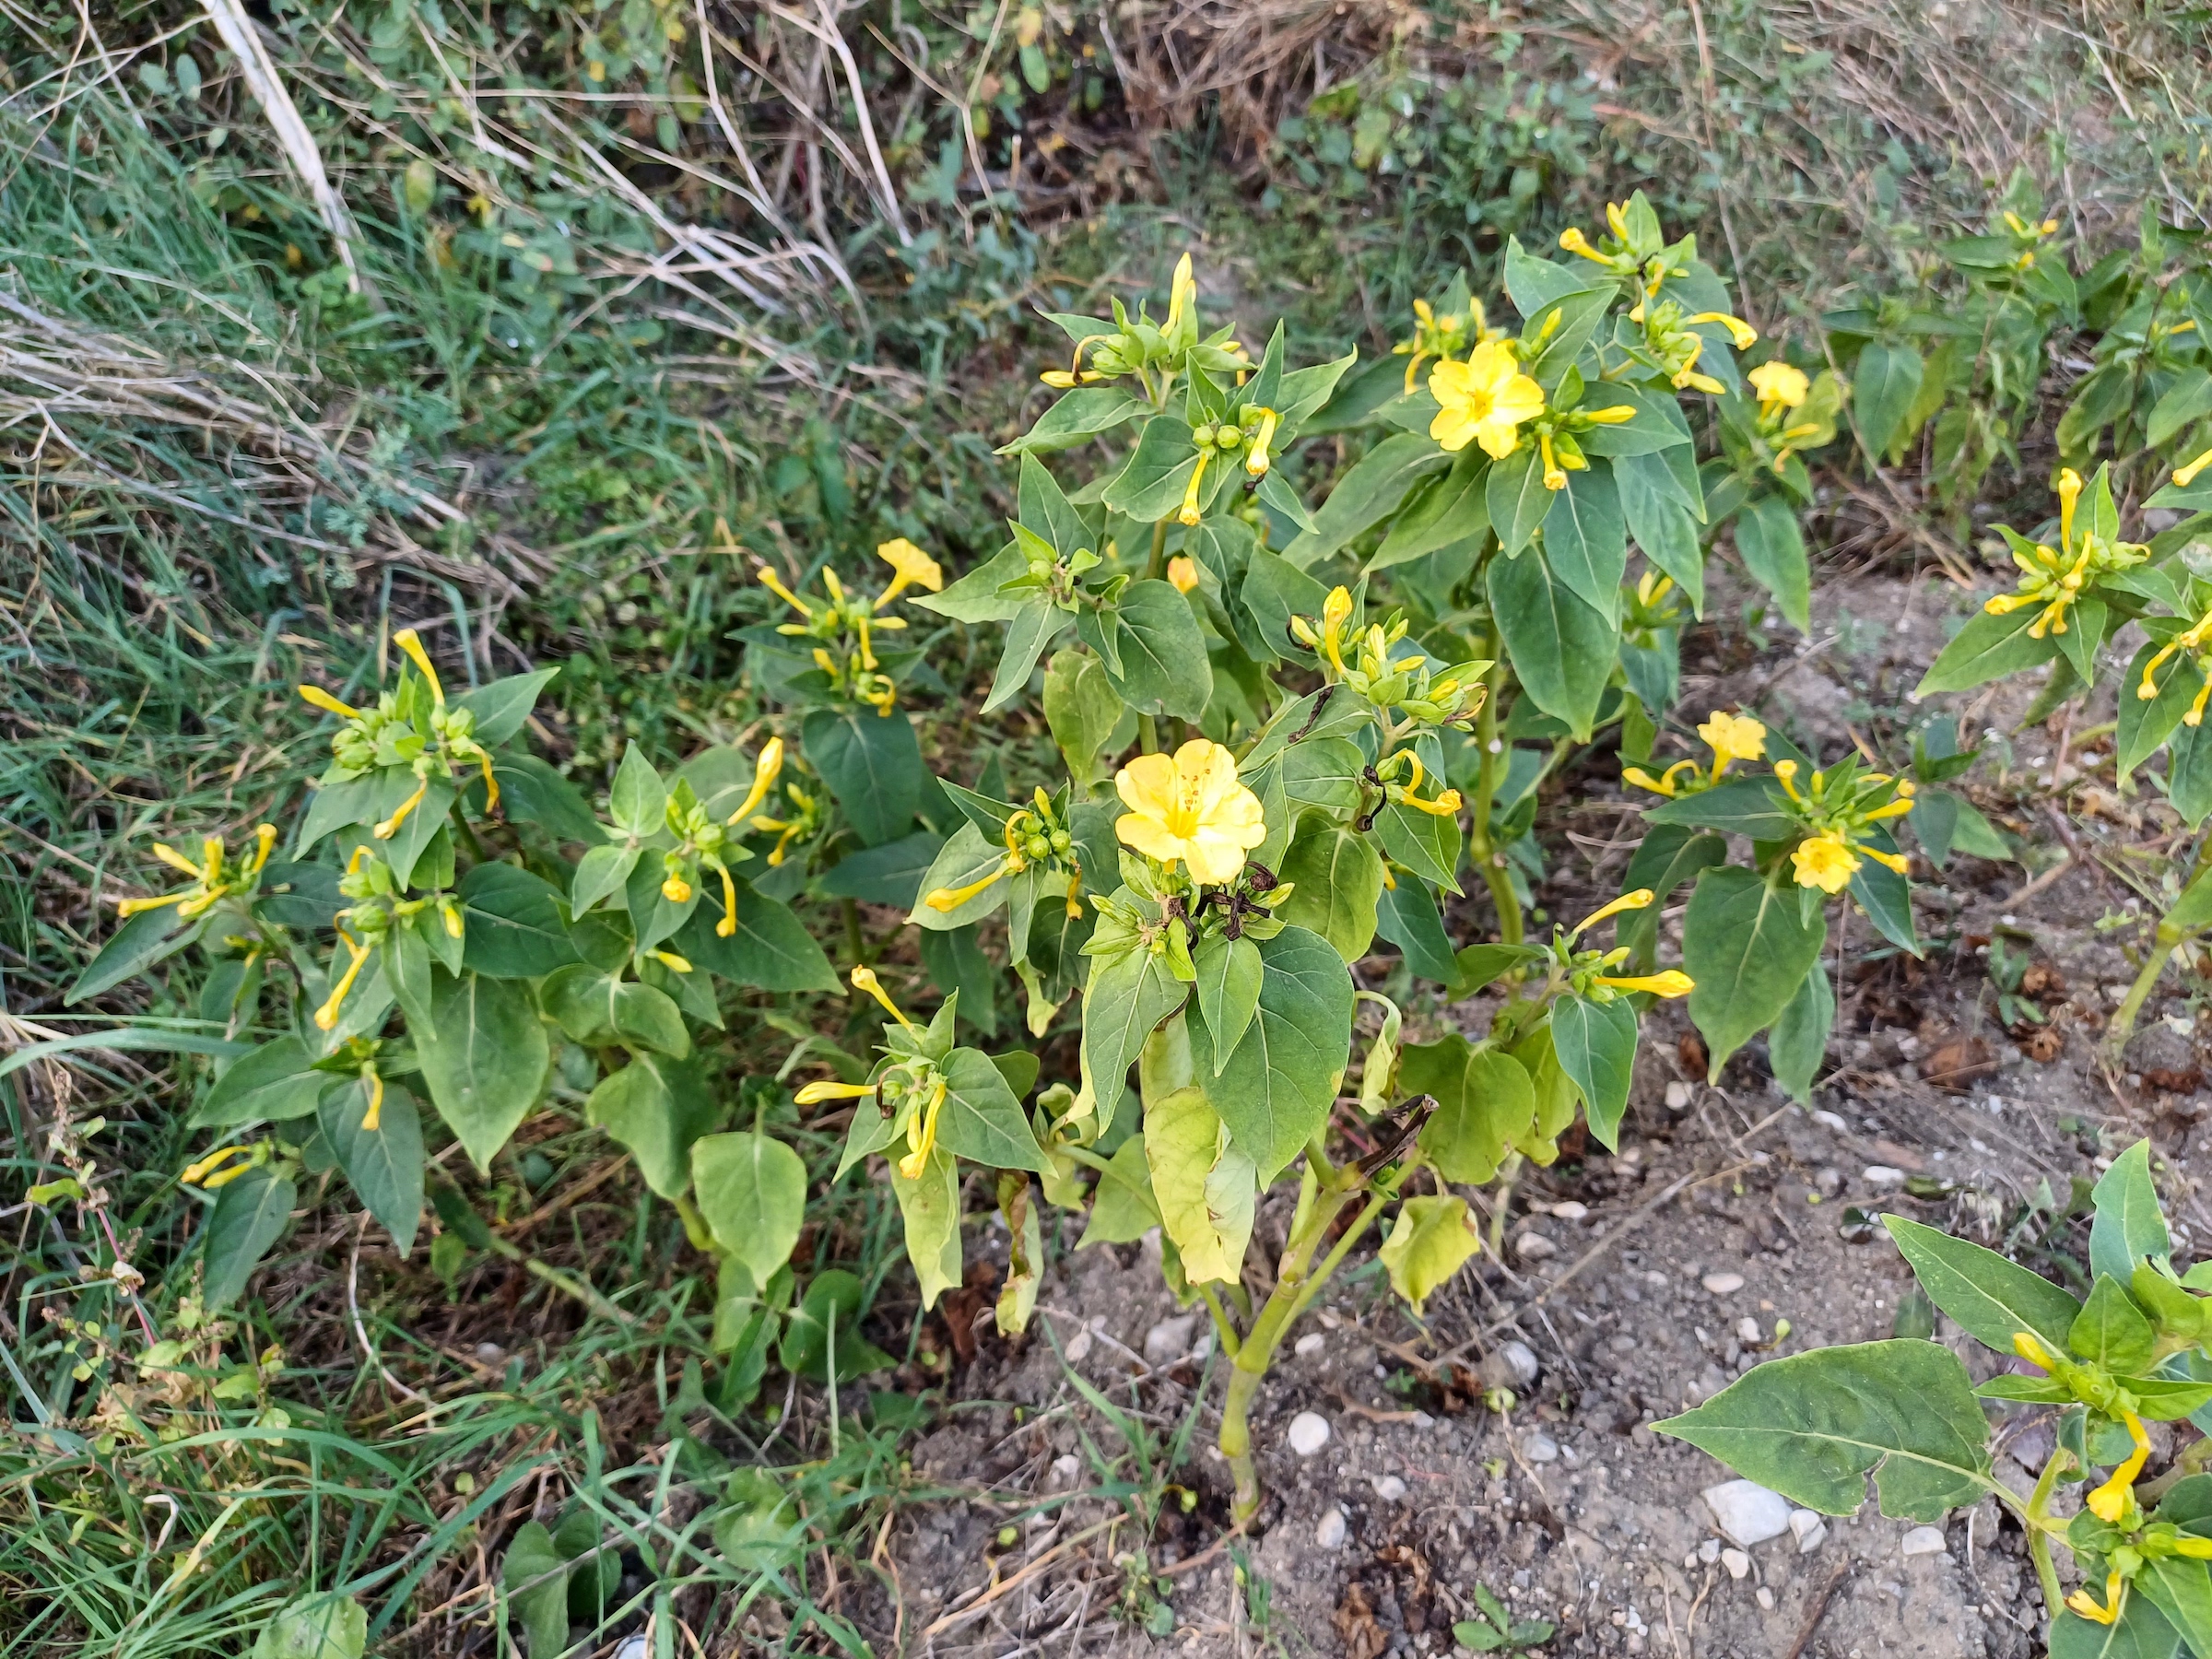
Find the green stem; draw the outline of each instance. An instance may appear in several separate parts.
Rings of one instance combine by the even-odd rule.
[[[577,1300],[600,1315],[620,1324],[635,1324],[635,1317],[611,1302],[593,1287],[541,1262],[510,1241],[492,1235],[488,1246],[496,1254],[523,1265],[527,1272],[564,1293]]]
[[[2048,1505],[2058,1476],[2073,1465],[2073,1454],[2063,1448],[2054,1450],[2030,1497],[2023,1517],[2028,1524],[2030,1552],[2045,1603],[2048,1620],[2054,1622],[2064,1606],[2064,1598],[2051,1550],[2047,1517]]]
[[[1525,934],[1521,908],[1491,832],[1492,816],[1503,750],[1499,739],[1498,706],[1507,676],[1501,662],[1485,677],[1488,689],[1477,720],[1476,735],[1478,752],[1478,770],[1469,837],[1469,858],[1485,880],[1498,915],[1500,937],[1506,943],[1522,943]],[[1494,632],[1482,648],[1493,653],[1501,648]]]
[[[841,900],[841,911],[847,945],[853,967],[861,966],[865,960],[865,945],[857,902],[852,897]]]
[[[1500,1165],[1488,1238],[1488,1248],[1493,1258],[1502,1260],[1505,1231],[1510,1213],[1511,1200],[1524,1159],[1519,1151],[1510,1151]]]
[[[1144,574],[1146,580],[1159,579],[1165,572],[1165,547],[1169,531],[1170,521],[1163,518],[1155,524],[1150,552]]]
[[[1139,713],[1137,720],[1140,748],[1140,753],[1152,754],[1159,752],[1156,718],[1149,713]]]
[[[2173,953],[2191,935],[2162,920],[2155,930],[2153,945],[2129,991],[2112,1018],[2103,1046],[2108,1064],[2117,1068],[2143,1006]]]
[[[1198,1287],[1200,1295],[1206,1305],[1216,1332],[1218,1345],[1224,1354],[1233,1359],[1241,1346],[1234,1326],[1212,1285],[1208,1283]]]

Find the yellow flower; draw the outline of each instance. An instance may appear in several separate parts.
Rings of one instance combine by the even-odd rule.
[[[900,537],[877,545],[877,555],[890,565],[894,573],[892,582],[875,601],[874,608],[880,609],[911,585],[920,586],[933,593],[941,591],[944,583],[942,570],[936,562],[910,540]]]
[[[1747,377],[1759,397],[1762,409],[1795,408],[1802,406],[1809,393],[1810,380],[1806,373],[1778,358],[1750,370]]]
[[[1693,980],[1678,970],[1670,970],[1648,976],[1621,977],[1600,975],[1595,982],[1618,990],[1632,992],[1647,992],[1662,998],[1671,999],[1687,995],[1695,988]]]
[[[835,1100],[855,1100],[875,1095],[877,1086],[872,1083],[851,1084],[829,1080],[817,1080],[802,1086],[794,1096],[795,1103],[802,1106],[817,1104]]]
[[[1862,864],[1840,832],[1830,831],[1804,840],[1792,853],[1796,883],[1804,887],[1816,887],[1830,896],[1843,890]]]
[[[1237,777],[1235,759],[1227,747],[1202,737],[1184,743],[1171,758],[1164,754],[1142,755],[1116,773],[1116,788],[1129,813],[1115,821],[1120,841],[1167,865],[1183,860],[1194,881],[1218,884],[1234,878],[1249,853],[1267,838],[1262,803]]]
[[[1654,900],[1653,890],[1647,888],[1635,889],[1617,898],[1588,915],[1571,931],[1570,937],[1574,938],[1599,923],[1623,912],[1639,911],[1648,907]]]
[[[2177,487],[2187,488],[2208,465],[2212,465],[2212,450],[2207,450],[2173,471],[2171,481]]]
[[[2114,1470],[2109,1479],[2087,1496],[2085,1506],[2100,1519],[2117,1524],[2133,1501],[2132,1487],[2149,1455],[2150,1442],[2137,1415],[2124,1409],[2119,1414],[2131,1437],[2134,1448],[2129,1457]]]
[[[784,746],[781,737],[771,737],[757,756],[753,779],[742,805],[724,821],[732,826],[748,817],[766,798],[781,773],[784,758]]]
[[[1655,779],[1644,768],[1633,766],[1624,769],[1623,782],[1671,798],[1677,796],[1678,789],[1676,780],[1678,774],[1686,771],[1695,775],[1699,765],[1693,760],[1685,759],[1674,763]]]
[[[2109,1572],[2106,1589],[2106,1605],[2100,1606],[2094,1596],[2087,1588],[2077,1589],[2066,1598],[2066,1607],[2086,1618],[2100,1624],[2111,1625],[2116,1622],[2124,1604],[2127,1585],[2124,1576],[2116,1570]]]
[[[1194,560],[1187,555],[1178,555],[1169,560],[1167,570],[1168,580],[1181,592],[1187,594],[1199,586],[1200,579],[1198,568]]]
[[[1447,452],[1456,453],[1474,441],[1495,460],[1511,455],[1518,443],[1518,426],[1544,413],[1543,389],[1521,371],[1512,350],[1503,342],[1487,341],[1476,346],[1465,362],[1448,360],[1438,363],[1430,375],[1430,391],[1442,407],[1430,425],[1430,435]]]
[[[1717,781],[1732,761],[1753,760],[1762,758],[1767,732],[1762,723],[1753,718],[1717,711],[1698,729],[1699,735],[1715,752],[1715,763],[1712,776]]]
[[[901,1026],[911,1031],[916,1029],[912,1022],[897,1006],[883,989],[877,977],[870,968],[864,965],[852,969],[849,978],[853,986],[872,997]]]

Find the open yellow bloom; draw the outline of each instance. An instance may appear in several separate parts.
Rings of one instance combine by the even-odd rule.
[[[1168,560],[1167,578],[1178,591],[1187,594],[1199,586],[1200,579],[1198,568],[1194,560],[1187,555],[1178,555]]]
[[[1809,393],[1810,380],[1806,373],[1778,358],[1750,370],[1747,377],[1758,395],[1762,409],[1795,408],[1802,406]]]
[[[1544,413],[1544,394],[1535,381],[1522,372],[1511,348],[1502,342],[1486,341],[1475,347],[1466,361],[1445,360],[1436,364],[1430,376],[1430,391],[1441,406],[1430,429],[1430,436],[1448,452],[1456,453],[1474,441],[1495,460],[1512,454],[1518,441],[1518,426]]]
[[[2124,1605],[2127,1586],[2124,1576],[2116,1570],[2108,1574],[2105,1605],[2100,1606],[2087,1588],[2077,1589],[2066,1598],[2066,1607],[2086,1618],[2101,1625],[2111,1625],[2116,1622]]]
[[[900,537],[877,545],[877,555],[890,565],[894,573],[893,580],[875,602],[874,608],[879,609],[897,596],[908,586],[919,586],[934,593],[941,591],[944,583],[943,572],[938,563],[910,540]]]
[[[1715,761],[1712,776],[1716,782],[1732,761],[1753,760],[1762,758],[1767,732],[1762,723],[1754,718],[1716,711],[1698,728],[1699,735],[1714,750]]]
[[[1238,779],[1234,757],[1226,747],[1198,737],[1183,744],[1171,758],[1163,754],[1141,755],[1116,773],[1116,789],[1130,812],[1116,820],[1116,834],[1123,842],[1166,865],[1183,861],[1193,880],[1202,883],[1227,883],[1241,869],[1249,851],[1264,842],[1267,834],[1261,800]]]
[[[1831,831],[1808,838],[1798,845],[1792,855],[1796,884],[1805,887],[1816,887],[1830,896],[1844,889],[1862,864],[1840,832]]]

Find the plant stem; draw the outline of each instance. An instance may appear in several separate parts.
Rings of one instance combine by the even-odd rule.
[[[854,967],[862,965],[865,959],[865,946],[857,903],[853,899],[846,898],[841,900],[841,912],[849,953]]]
[[[1500,1165],[1488,1243],[1492,1257],[1502,1261],[1504,1236],[1510,1213],[1510,1204],[1524,1159],[1519,1151],[1510,1151]]]
[[[2175,950],[2191,935],[2162,919],[2155,929],[2153,945],[2122,1004],[2112,1016],[2104,1043],[2105,1057],[2109,1065],[2117,1068],[2142,1007]]]
[[[2022,1517],[2028,1524],[2030,1553],[2035,1566],[2049,1620],[2054,1621],[2064,1606],[2064,1599],[2050,1546],[2047,1515],[2049,1501],[2058,1476],[2073,1465],[2073,1454],[2063,1448],[2054,1450],[2030,1497]]]
[[[1469,837],[1469,858],[1482,876],[1498,914],[1500,938],[1507,943],[1522,943],[1524,934],[1521,908],[1500,854],[1492,841],[1491,821],[1503,747],[1499,739],[1498,703],[1507,677],[1501,662],[1492,667],[1486,678],[1488,689],[1477,720],[1476,735],[1478,750],[1478,770]],[[1481,648],[1494,653],[1500,646],[1494,631]]]
[[[1159,579],[1164,574],[1165,567],[1164,550],[1169,530],[1169,520],[1163,518],[1155,524],[1150,552],[1144,574],[1146,580]]]
[[[589,1285],[541,1262],[512,1242],[495,1234],[490,1237],[488,1247],[497,1254],[520,1265],[529,1273],[580,1301],[595,1312],[618,1324],[628,1325],[636,1324],[636,1317],[616,1305]]]
[[[1152,754],[1159,752],[1156,718],[1149,713],[1139,713],[1137,720],[1140,748],[1140,753]]]

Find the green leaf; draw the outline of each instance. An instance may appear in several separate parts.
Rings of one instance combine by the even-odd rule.
[[[1931,1342],[1907,1338],[1827,1348],[1760,1364],[1712,1399],[1685,1414],[1652,1425],[1653,1430],[1700,1447],[1745,1477],[1803,1506],[1831,1516],[1852,1515],[1865,1500],[1865,1477],[1873,1473],[1883,1515],[1929,1523],[1992,1490],[1987,1422],[1962,1364],[1949,1350]]]
[[[1615,458],[1640,456],[1694,443],[1693,436],[1677,396],[1672,392],[1624,382],[1607,382],[1586,397],[1586,405],[1594,407],[1633,406],[1639,411],[1634,418],[1618,425],[1595,426],[1580,436],[1580,443],[1587,454]]]
[[[1283,749],[1278,764],[1286,807],[1296,813],[1309,807],[1349,817],[1360,803],[1363,774],[1369,763],[1365,752],[1351,739],[1337,736],[1308,737]]]
[[[638,744],[632,740],[627,747],[610,788],[608,809],[615,825],[633,835],[650,836],[663,830],[668,788]]]
[[[1377,936],[1397,946],[1410,972],[1455,990],[1462,985],[1462,973],[1443,927],[1437,899],[1426,884],[1417,879],[1401,879],[1394,888],[1386,887],[1378,903]]]
[[[456,978],[439,971],[433,974],[432,1006],[437,1024],[434,1033],[417,1034],[418,1059],[434,1104],[481,1173],[539,1099],[550,1069],[550,1044],[526,991],[512,981],[495,979],[472,971]]]
[[[1920,390],[1925,366],[1918,350],[1912,347],[1874,341],[1862,347],[1853,377],[1852,401],[1856,425],[1870,467],[1903,435],[1900,430]]]
[[[1099,754],[1119,724],[1124,705],[1097,656],[1072,647],[1056,652],[1047,668],[1042,711],[1071,776],[1081,785],[1092,776]]]
[[[1686,509],[1654,481],[1651,468],[1626,460],[1613,469],[1628,532],[1652,565],[1673,579],[1690,603],[1695,615],[1703,617],[1703,552],[1695,523]]]
[[[1394,1291],[1411,1304],[1414,1316],[1418,1318],[1427,1299],[1482,1248],[1479,1234],[1465,1200],[1456,1195],[1428,1195],[1405,1198],[1391,1230],[1377,1253]]]
[[[2058,641],[2049,637],[2032,638],[2029,631],[2041,613],[2041,606],[2030,606],[2000,616],[1978,610],[1938,655],[1912,694],[1918,699],[1940,692],[1965,690],[2043,664],[2059,654]]]
[[[1547,564],[1561,583],[1591,607],[1617,625],[1621,584],[1627,570],[1627,530],[1620,500],[1610,465],[1602,465],[1567,475],[1569,480],[1542,525],[1542,547]]]
[[[1439,1104],[1418,1135],[1418,1147],[1446,1180],[1481,1185],[1492,1180],[1507,1150],[1533,1128],[1537,1112],[1535,1090],[1528,1071],[1510,1054],[1491,1047],[1474,1048],[1464,1035],[1454,1032],[1436,1043],[1406,1046],[1400,1058],[1399,1085],[1402,1090],[1431,1096]]]
[[[204,1234],[205,1271],[203,1296],[205,1308],[211,1313],[229,1306],[241,1294],[254,1268],[284,1231],[298,1198],[294,1182],[264,1166],[253,1168],[219,1189]]]
[[[1523,312],[1527,319],[1524,342],[1542,335],[1543,345],[1527,365],[1526,372],[1549,394],[1554,394],[1620,291],[1612,281],[1581,288],[1546,301],[1533,312]]]
[[[1486,507],[1492,528],[1499,539],[1500,554],[1506,561],[1513,561],[1550,516],[1559,493],[1551,490],[1544,484],[1544,469],[1533,444],[1493,463],[1486,476]]]
[[[911,1181],[902,1174],[894,1159],[888,1175],[902,1215],[907,1254],[919,1282],[922,1310],[928,1311],[945,1290],[956,1288],[962,1283],[959,1182],[953,1156],[942,1146],[934,1147],[920,1176]]]
[[[1190,1026],[1192,1062],[1202,1088],[1265,1184],[1296,1156],[1325,1121],[1348,1059],[1354,989],[1344,961],[1329,941],[1301,926],[1292,925],[1257,946],[1263,967],[1256,1014],[1224,1062],[1219,1057],[1220,1045],[1203,1019]],[[1094,1071],[1094,1085],[1103,1088],[1106,1082]]]
[[[367,1641],[367,1610],[356,1598],[335,1592],[308,1592],[292,1599],[263,1628],[250,1652],[249,1659],[361,1659]]]
[[[1299,535],[1283,549],[1282,558],[1302,571],[1338,551],[1396,511],[1414,484],[1424,476],[1448,468],[1453,459],[1424,433],[1398,432],[1380,441],[1335,483],[1324,503],[1314,515],[1314,527]]]
[[[1366,954],[1373,937],[1383,872],[1381,859],[1370,839],[1347,825],[1337,824],[1316,813],[1304,818],[1277,873],[1282,881],[1297,884],[1291,897],[1275,912],[1279,920],[1321,935],[1348,964]]]
[[[846,1383],[895,1362],[859,1335],[858,1326],[865,1303],[865,1289],[858,1277],[840,1268],[818,1273],[788,1323],[780,1344],[778,1357],[788,1371],[818,1381],[829,1381],[833,1347],[836,1381]]]
[[[1752,1036],[1778,1019],[1818,955],[1826,935],[1825,916],[1817,910],[1807,922],[1796,888],[1769,882],[1752,870],[1729,865],[1701,872],[1684,916],[1683,964],[1696,985],[1688,999],[1688,1012],[1710,1046],[1710,1077],[1717,1082],[1726,1060]]]
[[[737,899],[737,925],[732,935],[718,933],[719,919],[700,909],[670,941],[688,960],[738,985],[771,992],[836,992],[841,983],[820,946],[786,904],[760,894],[741,878],[735,883]]]
[[[1385,854],[1402,868],[1456,895],[1462,890],[1455,877],[1465,840],[1456,814],[1431,814],[1398,804],[1389,804],[1375,812],[1372,827]]]
[[[1153,1198],[1143,1134],[1133,1134],[1113,1154],[1093,1189],[1088,1220],[1077,1249],[1096,1244],[1133,1242],[1161,1223],[1158,1206]]]
[[[1632,1076],[1638,1028],[1635,1011],[1625,999],[1604,1004],[1569,996],[1554,1004],[1551,1019],[1554,1048],[1561,1066],[1582,1093],[1592,1135],[1609,1151],[1617,1147],[1619,1123],[1625,1111]]]
[[[1478,944],[1463,947],[1455,957],[1462,994],[1471,995],[1517,966],[1544,959],[1548,953],[1539,947],[1526,945]]]
[[[2162,448],[2173,438],[2212,412],[2212,374],[2200,365],[2183,369],[2151,410],[2146,426],[2145,441],[2153,449]]]
[[[2149,1560],[2136,1580],[2126,1610],[2112,1630],[2141,1624],[2144,1630],[2129,1637],[2136,1652],[2171,1653],[2178,1641],[2192,1653],[2212,1653],[2212,1578],[2205,1562],[2177,1557]],[[2052,1659],[2067,1659],[2053,1630]],[[2127,1652],[2124,1647],[2104,1649],[2109,1653]],[[2147,1618],[2142,1614],[2155,1611],[2155,1617]]]
[[[924,884],[931,866],[946,847],[946,838],[924,829],[887,843],[849,853],[816,880],[814,891],[820,896],[854,899],[865,902],[893,905],[910,911],[929,888]]]
[[[1200,1087],[1181,1087],[1146,1104],[1144,1137],[1152,1191],[1165,1233],[1176,1246],[1186,1279],[1193,1284],[1239,1280],[1256,1206],[1257,1185],[1252,1159],[1232,1142],[1225,1145],[1221,1122]]]
[[[1258,945],[1247,937],[1231,940],[1221,934],[1207,935],[1194,954],[1198,1006],[1204,1025],[1212,1039],[1214,1064],[1211,1076],[1218,1076],[1242,1040],[1257,1010],[1263,978],[1263,959]]]
[[[1172,976],[1163,958],[1140,947],[1112,959],[1094,959],[1083,999],[1083,1062],[1093,1086],[1103,1099],[1112,1100],[1153,1030],[1185,1003],[1189,987]]]
[[[1800,1104],[1809,1103],[1813,1081],[1824,1061],[1837,1006],[1835,994],[1822,964],[1817,959],[1771,1028],[1769,1040],[1770,1059],[1775,1077]]]
[[[2161,646],[2155,641],[2139,649],[2122,679],[2118,699],[2116,743],[2119,776],[2124,780],[2171,737],[2205,683],[2189,653],[2177,653],[2163,665],[2164,682],[2154,681],[2159,695],[2147,702],[2136,695],[2151,658]]]
[[[1145,524],[1163,519],[1179,509],[1197,467],[1198,456],[1190,424],[1178,415],[1159,415],[1147,421],[1123,468],[1109,481],[1100,497],[1109,508]],[[1227,466],[1217,452],[1216,467]]]
[[[921,928],[947,932],[979,922],[1006,903],[1013,883],[1002,877],[948,910],[939,910],[928,902],[931,893],[960,890],[1002,868],[1007,853],[1004,843],[994,844],[973,823],[964,822],[942,847],[919,883],[907,922]]]
[[[1722,837],[1682,825],[1657,823],[1647,830],[1632,855],[1620,882],[1624,892],[1650,888],[1654,901],[1640,911],[1621,915],[1617,922],[1616,943],[1631,947],[1633,960],[1651,961],[1661,915],[1676,889],[1703,870],[1726,862],[1726,843]]]
[[[884,715],[871,709],[840,712],[818,710],[807,714],[801,728],[805,756],[838,800],[848,822],[868,846],[879,845],[910,833],[920,807],[926,775],[911,720],[896,710]]]
[[[1786,801],[1771,779],[1757,777],[1730,778],[1715,787],[1665,802],[1645,814],[1647,822],[1656,825],[1699,826],[1743,835],[1755,841],[1775,842],[1791,839],[1798,832],[1797,821],[1785,808]]]
[[[2063,1351],[2080,1306],[2061,1288],[1995,1253],[1902,1217],[1888,1214],[1881,1218],[1931,1301],[1975,1339],[2007,1358],[2014,1353],[2013,1335],[2024,1330],[2036,1335],[2053,1352]]]
[[[2148,1369],[2156,1346],[2156,1332],[2118,1280],[2101,1272],[2067,1333],[2067,1347],[2077,1356],[2121,1375],[2130,1375]]]
[[[2149,1168],[2149,1142],[2140,1139],[2122,1153],[2091,1189],[2095,1213],[2088,1249],[2092,1274],[2111,1277],[2124,1284],[2131,1278],[2135,1267],[2149,1256],[2161,1265],[2171,1257],[2171,1240],[2158,1200]]]
[[[1908,877],[1872,858],[1864,858],[1851,879],[1849,889],[1883,937],[1916,957],[1924,954],[1913,923]],[[1880,851],[1894,853],[1900,849],[1886,827],[1876,825],[1865,837],[1865,843]]]
[[[586,1100],[586,1121],[604,1129],[632,1155],[652,1191],[672,1201],[685,1192],[691,1182],[690,1151],[700,1136],[712,1129],[719,1115],[716,1099],[695,1066],[661,1053],[633,1051],[628,1064],[602,1078]]]
[[[1307,655],[1305,648],[1293,644],[1288,630],[1292,616],[1318,617],[1328,589],[1282,557],[1264,549],[1255,549],[1249,556],[1245,576],[1237,599],[1250,618],[1254,636],[1277,657],[1289,656],[1294,660]]]
[[[1448,472],[1413,497],[1364,569],[1369,575],[1481,535],[1490,528],[1486,486],[1489,459],[1477,446],[1470,445],[1455,456]]]
[[[464,904],[464,969],[492,979],[538,979],[580,959],[562,916],[560,891],[538,876],[505,864],[488,863],[475,866],[463,877],[458,889]]]
[[[691,1174],[697,1205],[720,1247],[745,1265],[761,1284],[788,1261],[804,1221],[807,1182],[806,1163],[793,1147],[765,1134],[747,1132],[710,1135],[691,1146]]]
[[[1124,591],[1119,603],[1121,671],[1117,674],[1109,666],[1109,676],[1124,700],[1141,713],[1170,716],[1194,722],[1201,718],[1212,695],[1213,679],[1205,641],[1189,601],[1167,581],[1148,580],[1136,582]]]
[[[1051,453],[1077,446],[1091,438],[1149,411],[1151,405],[1117,386],[1103,386],[1072,389],[1056,401],[1026,434],[995,452],[1000,454],[1025,454]]]
[[[1530,700],[1543,712],[1567,723],[1579,741],[1587,741],[1618,657],[1619,636],[1605,614],[1590,606],[1559,582],[1540,555],[1526,554],[1520,558],[1493,559],[1488,578],[1488,597],[1512,665]]]
[[[365,1079],[347,1078],[333,1082],[326,1073],[320,1076],[326,1086],[318,1107],[318,1127],[364,1207],[388,1230],[405,1258],[417,1234],[424,1198],[425,1157],[418,1110],[411,1093],[396,1085],[384,1086],[376,1128],[364,1127],[372,1090]]]
[[[1022,594],[1002,594],[999,591],[1006,583],[1028,576],[1028,556],[1018,542],[1009,542],[997,554],[950,583],[939,594],[911,592],[903,596],[904,602],[971,626],[1009,621],[1028,600]]]
[[[203,925],[184,926],[177,916],[174,905],[138,912],[124,922],[72,985],[65,1000],[67,1006],[96,995],[142,973],[198,937]]]
[[[701,890],[696,886],[683,900],[670,900],[665,891],[667,871],[660,855],[650,855],[634,866],[624,886],[623,905],[629,916],[636,950],[650,950],[671,937],[690,917],[701,912]]]
[[[589,1047],[604,1047],[618,1041],[652,1049],[679,1059],[689,1053],[690,1039],[679,1007],[668,994],[634,981],[626,981],[586,965],[577,964],[556,971],[541,986],[540,997],[545,1012],[558,1021],[571,1040]]]
[[[310,1069],[315,1057],[302,1039],[288,1036],[265,1043],[234,1061],[219,1078],[189,1120],[193,1127],[229,1125],[257,1120],[282,1122],[312,1113],[330,1079],[329,1074]]]
[[[1017,1096],[998,1066],[979,1049],[954,1048],[941,1069],[948,1088],[939,1124],[939,1143],[958,1156],[996,1170],[1023,1170],[1041,1173],[1052,1172]]]
[[[1735,522],[1736,548],[1749,575],[1774,596],[1786,621],[1801,632],[1809,632],[1809,562],[1796,514],[1787,499],[1779,494],[1763,494],[1751,500]]]
[[[990,714],[1026,690],[1038,661],[1057,637],[1075,622],[1074,616],[1047,599],[1026,602],[1008,623],[1006,636],[992,687],[981,712]]]
[[[471,736],[482,747],[492,748],[507,743],[522,731],[541,690],[559,671],[558,667],[537,670],[494,680],[451,699],[453,707],[470,712],[474,720]]]
[[[504,1607],[522,1617],[530,1659],[553,1659],[568,1646],[568,1563],[543,1524],[531,1520],[517,1529],[507,1548],[500,1573]]]

